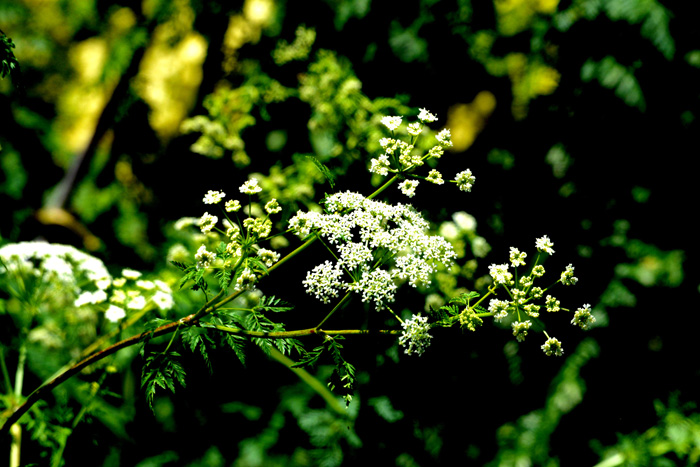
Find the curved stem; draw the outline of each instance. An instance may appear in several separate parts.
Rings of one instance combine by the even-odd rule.
[[[333,315],[340,306],[350,298],[351,294],[351,292],[347,292],[346,294],[336,305],[328,314],[314,329],[319,330],[322,325]]]
[[[0,429],[0,434],[6,433],[34,404],[48,395],[51,390],[78,373],[86,367],[122,349],[140,343],[143,339],[150,338],[172,333],[181,325],[191,325],[195,323],[203,316],[213,311],[223,303],[238,296],[241,292],[235,293],[218,303],[213,303],[224,294],[225,290],[222,290],[195,313],[175,322],[169,323],[159,327],[154,330],[135,335],[114,344],[100,351],[93,353],[46,381],[29,395],[25,401],[9,416]]]
[[[347,417],[348,413],[325,384],[320,381],[303,368],[298,368],[293,366],[296,362],[283,354],[275,348],[271,346],[270,351],[270,357],[281,363],[293,372],[303,381],[325,400],[329,407],[339,415],[343,417]]]

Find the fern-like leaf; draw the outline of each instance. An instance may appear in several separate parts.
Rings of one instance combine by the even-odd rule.
[[[305,157],[313,163],[326,179],[330,185],[331,189],[334,189],[335,183],[335,178],[331,171],[321,162],[320,162],[316,156],[312,155],[306,155]]]
[[[142,370],[142,381],[141,386],[145,391],[146,398],[150,408],[153,412],[153,401],[157,388],[166,389],[174,393],[175,391],[175,383],[177,383],[182,387],[186,387],[184,368],[178,360],[180,354],[176,352],[158,352],[148,356]]]
[[[258,304],[253,308],[257,311],[268,312],[284,312],[292,310],[295,307],[279,299],[274,296],[268,297],[263,295],[260,299]]]

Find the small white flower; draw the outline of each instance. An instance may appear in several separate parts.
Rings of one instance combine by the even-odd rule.
[[[216,204],[220,202],[225,196],[225,193],[221,191],[217,191],[209,190],[206,194],[203,199],[204,204]]]
[[[372,173],[376,173],[379,175],[385,176],[389,174],[388,173],[390,168],[390,163],[388,155],[384,154],[376,158],[372,158],[369,170]]]
[[[428,181],[435,184],[440,185],[444,184],[444,181],[440,172],[434,169],[429,172],[429,173],[426,179]]]
[[[398,186],[402,193],[410,198],[415,195],[415,191],[419,183],[419,180],[405,180],[398,185]]]
[[[237,200],[228,200],[225,204],[225,208],[226,212],[236,212],[240,210],[241,209],[241,205],[239,201]]]
[[[95,284],[98,289],[103,290],[108,289],[111,284],[111,278],[107,277],[105,277],[96,281]]]
[[[235,289],[237,291],[246,290],[252,288],[257,279],[253,271],[252,272],[249,268],[245,268],[237,279]]]
[[[459,173],[455,176],[455,180],[460,190],[463,191],[470,192],[472,188],[475,181],[475,178],[472,173],[470,169],[466,169],[466,170]]]
[[[393,131],[400,126],[400,125],[402,121],[402,117],[398,117],[386,116],[381,119],[381,123],[385,125],[389,130]]]
[[[531,297],[535,299],[539,299],[542,298],[544,292],[542,288],[538,287],[533,287],[530,291],[529,293]]]
[[[166,282],[159,280],[155,280],[154,283],[156,285],[157,289],[166,293],[171,293],[172,291],[170,287]]]
[[[583,307],[577,309],[571,322],[574,325],[578,325],[582,329],[587,331],[596,320],[595,318],[591,313],[590,308],[590,304],[584,304]]]
[[[539,251],[543,251],[548,253],[549,255],[554,254],[554,250],[552,249],[553,245],[553,244],[548,237],[549,236],[543,236],[543,237],[536,239],[536,247]]]
[[[330,299],[338,296],[339,290],[342,284],[340,278],[344,272],[336,265],[335,267],[330,261],[327,261],[317,266],[311,271],[307,272],[306,278],[303,282],[307,292],[313,295],[324,303],[328,303]]]
[[[218,217],[211,215],[206,211],[200,219],[199,223],[200,229],[202,233],[206,233],[210,232],[218,221]]]
[[[500,264],[502,265],[491,264],[489,267],[489,273],[493,279],[496,284],[511,285],[512,283],[513,275],[508,270],[508,264]]]
[[[541,348],[547,356],[552,356],[553,354],[557,356],[562,356],[564,352],[563,351],[561,343],[558,339],[554,338],[548,338],[546,342],[541,346]]]
[[[192,217],[184,217],[177,220],[173,225],[174,229],[179,231],[183,230],[188,227],[194,225],[198,225],[200,218]]]
[[[510,246],[510,261],[513,267],[521,266],[525,266],[525,259],[527,255],[525,252],[521,252],[516,248]]]
[[[273,266],[273,264],[280,260],[280,254],[271,250],[260,248],[257,254],[260,259],[268,268]]]
[[[210,252],[207,250],[205,245],[201,245],[195,255],[195,259],[197,262],[197,268],[201,269],[209,267],[211,263],[216,257],[216,253]]]
[[[127,315],[124,309],[120,307],[114,305],[110,305],[105,312],[105,318],[112,322],[116,322],[122,319]]]
[[[429,157],[434,158],[440,158],[444,153],[444,148],[440,145],[436,145],[430,149],[428,153]]]
[[[173,299],[172,294],[168,293],[158,290],[151,299],[156,305],[160,310],[166,311],[172,308],[174,304],[174,300]]]
[[[413,136],[419,136],[422,131],[422,125],[418,122],[414,122],[416,123],[412,123],[407,126],[407,133]]]
[[[140,288],[144,290],[151,290],[155,288],[155,284],[151,281],[142,280],[138,280],[137,282],[136,280],[136,287]]]
[[[528,331],[532,324],[530,320],[527,320],[523,322],[516,321],[512,323],[513,336],[517,337],[516,338],[518,342],[523,342],[528,333]]]
[[[139,295],[134,297],[128,302],[127,307],[127,308],[135,310],[140,310],[144,308],[146,304],[146,300],[145,299],[142,295]]]
[[[93,298],[93,293],[89,291],[86,291],[79,295],[74,302],[74,306],[79,307],[89,304],[90,304],[94,303]]]
[[[418,117],[419,120],[430,123],[431,122],[437,121],[437,117],[429,112],[425,108],[421,108]]]
[[[403,322],[402,326],[404,330],[399,339],[399,345],[406,347],[405,352],[408,355],[415,353],[420,356],[430,344],[432,337],[429,333],[431,327],[427,322],[427,318],[419,315],[413,315],[412,318]]]
[[[265,210],[268,214],[274,214],[279,213],[282,209],[277,200],[273,198],[273,199],[266,203],[264,208]]]
[[[252,178],[245,182],[239,189],[241,193],[247,194],[251,195],[262,191],[262,188],[258,185],[258,181],[256,178]]]
[[[439,132],[436,136],[436,138],[442,147],[446,148],[453,147],[453,143],[451,141],[451,133],[449,129],[443,129],[443,130]]]
[[[111,303],[115,303],[121,305],[125,304],[126,298],[126,294],[123,290],[119,289],[112,290],[112,294],[109,300]]]
[[[522,276],[519,281],[520,286],[522,289],[526,289],[532,286],[533,282],[533,278],[530,276]]]
[[[508,309],[510,305],[510,302],[496,299],[490,299],[488,311],[494,313],[494,320],[498,322],[507,317],[508,313]]]
[[[540,306],[533,304],[527,304],[523,306],[524,311],[530,316],[534,318],[540,317],[539,316],[539,312]]]
[[[474,232],[477,226],[477,222],[475,218],[471,215],[463,211],[458,211],[460,212],[455,212],[452,216],[452,218],[455,223],[461,229],[468,232]]]
[[[554,297],[548,294],[545,301],[545,305],[548,312],[555,312],[560,311],[560,301],[558,300]]]
[[[562,285],[575,285],[578,280],[574,275],[574,267],[570,263],[566,268],[561,274],[560,278]]]
[[[130,269],[123,269],[122,272],[122,277],[128,279],[135,280],[141,277],[142,273],[138,271]]]

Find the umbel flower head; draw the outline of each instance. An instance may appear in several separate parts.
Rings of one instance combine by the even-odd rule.
[[[404,347],[406,355],[411,355],[415,353],[419,356],[423,354],[425,350],[430,344],[432,337],[429,333],[430,326],[427,321],[427,317],[423,317],[419,315],[413,315],[411,319],[402,322],[403,331],[398,343]]]
[[[429,283],[435,264],[450,265],[456,255],[450,243],[441,237],[426,235],[429,225],[410,205],[399,204],[393,205],[369,199],[357,193],[344,192],[328,196],[325,200],[326,213],[299,211],[289,222],[290,229],[303,239],[314,231],[336,249],[337,262],[325,261],[308,273],[304,284],[308,293],[325,302],[337,297],[340,291],[351,291],[362,295],[362,301],[372,301],[378,310],[384,308],[385,304],[393,302],[399,281],[405,280],[413,287]]]
[[[536,263],[540,260],[541,254],[536,255],[535,263],[531,268],[529,274],[518,274],[517,268],[526,265],[527,254],[512,246],[509,252],[509,263],[489,265],[489,272],[494,284],[487,290],[489,295],[502,288],[506,290],[508,295],[507,300],[491,299],[487,310],[496,322],[501,322],[510,316],[514,319],[511,323],[513,336],[519,341],[524,341],[533,323],[525,317],[536,319],[540,317],[540,311],[544,309],[548,312],[570,311],[562,307],[560,300],[550,294],[545,294],[549,287],[544,289],[533,284],[539,279],[545,275],[545,269],[542,265]],[[590,314],[590,305],[585,305],[576,311],[571,323],[586,330],[596,319]],[[547,355],[562,355],[561,343],[556,339],[547,336],[548,340],[541,347]],[[558,281],[567,287],[576,284],[578,280],[574,275],[574,267],[570,263],[561,274]],[[554,254],[553,244],[547,235],[536,239],[536,248],[540,253]],[[540,300],[540,305],[534,302]]]

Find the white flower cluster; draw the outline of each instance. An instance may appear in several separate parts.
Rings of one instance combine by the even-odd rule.
[[[534,281],[545,274],[545,268],[540,264],[535,264],[529,274],[517,277],[517,271],[513,274],[508,268],[518,269],[517,267],[526,265],[527,254],[511,246],[509,253],[509,263],[489,265],[489,272],[495,286],[489,289],[490,294],[494,292],[496,287],[501,286],[506,289],[510,300],[490,299],[488,310],[496,322],[500,322],[510,315],[517,317],[516,321],[511,323],[513,334],[519,342],[524,340],[531,326],[530,320],[521,321],[521,312],[532,318],[538,318],[542,306],[549,312],[570,311],[561,307],[560,301],[553,296],[543,294],[547,290],[534,286]],[[585,305],[574,313],[574,317],[571,323],[579,326],[583,329],[587,329],[595,320],[590,311],[590,305]],[[574,275],[574,267],[570,263],[561,274],[558,281],[567,286],[576,284],[578,280]],[[547,355],[562,355],[561,344],[558,340],[551,338],[541,347]],[[553,244],[547,235],[537,239],[535,245],[538,251],[553,254]],[[544,298],[543,305],[538,305],[533,302]],[[535,262],[539,261],[539,254]]]
[[[93,282],[98,289],[105,289],[112,279],[102,261],[71,246],[44,242],[22,242],[5,245],[0,249],[0,259],[6,268],[0,268],[0,274],[16,272],[32,274],[48,282],[55,280],[69,286],[74,286],[79,293],[78,283],[85,279],[89,282]]]
[[[571,322],[571,324],[579,326],[582,330],[588,330],[591,326],[596,320],[594,316],[591,313],[590,308],[590,304],[584,304],[583,307],[577,309]]]
[[[281,212],[282,208],[277,200],[273,198],[264,205],[265,217],[247,217],[241,221],[236,217],[237,223],[233,223],[227,213],[240,211],[242,207],[239,201],[234,199],[227,200],[221,208],[224,218],[222,222],[223,230],[217,225],[219,218],[207,212],[196,222],[201,232],[217,239],[219,234],[224,236],[227,241],[224,252],[216,253],[208,250],[206,245],[201,245],[194,256],[197,269],[205,269],[210,267],[217,261],[216,266],[228,267],[234,264],[239,264],[241,269],[237,269],[235,275],[235,290],[242,290],[251,288],[264,268],[270,268],[280,259],[280,255],[273,251],[258,247],[255,243],[259,240],[269,236],[273,225],[268,216]],[[252,177],[238,188],[242,194],[252,195],[262,191],[257,179]],[[219,204],[224,200],[225,192],[209,190],[203,198],[204,204]],[[248,261],[254,254],[258,256],[259,262]],[[245,257],[241,263],[231,259]],[[254,211],[251,206],[249,214]]]
[[[562,348],[562,344],[558,339],[550,337],[541,347],[547,356],[557,355],[555,356],[562,356],[564,352]]]
[[[171,309],[174,304],[171,290],[168,284],[160,280],[148,280],[142,279],[142,272],[130,269],[123,269],[121,277],[113,279],[110,285],[108,298],[106,291],[98,290],[94,292],[84,291],[76,300],[74,304],[79,307],[90,304],[108,303],[105,313],[105,319],[114,322],[118,321],[127,316],[126,310],[142,310],[151,302],[163,311]]]
[[[394,294],[397,289],[396,280],[407,280],[412,287],[429,283],[435,262],[449,266],[456,255],[450,243],[440,236],[426,235],[429,225],[410,205],[399,204],[395,205],[368,199],[357,193],[344,192],[328,196],[325,201],[326,213],[308,212],[298,212],[289,222],[289,228],[302,238],[314,232],[336,247],[338,260],[335,264],[326,261],[309,272],[304,283],[308,293],[325,302],[338,296],[340,290],[354,291],[362,294],[363,301],[373,301],[378,310],[394,300]],[[375,264],[378,258],[392,259],[389,269],[381,269]],[[350,281],[343,280],[349,275]]]
[[[385,152],[370,161],[369,171],[385,177],[389,172],[396,173],[400,172],[404,174],[414,168],[422,166],[426,158],[440,158],[443,154],[445,149],[453,146],[451,139],[451,133],[449,129],[443,129],[435,136],[438,144],[431,148],[426,155],[422,155],[416,151],[414,146],[415,140],[422,132],[424,124],[436,121],[437,117],[425,109],[421,109],[418,117],[419,121],[408,125],[406,131],[412,138],[410,143],[394,138],[382,138],[379,142]],[[470,191],[475,181],[472,171],[468,169],[457,174],[452,182],[457,184],[461,191]],[[405,180],[398,186],[402,193],[409,197],[413,197],[419,182],[415,180]],[[385,116],[380,121],[393,133],[402,124],[402,117]],[[444,184],[442,174],[433,168],[425,179],[429,182],[439,185]]]
[[[408,355],[415,353],[419,356],[423,354],[425,350],[430,344],[432,337],[429,333],[431,327],[427,322],[427,317],[423,317],[419,315],[414,315],[411,319],[407,320],[402,323],[403,331],[399,339],[399,344],[405,348],[405,353]]]
[[[173,305],[172,292],[167,284],[159,280],[151,281],[141,279],[141,272],[130,269],[123,269],[121,277],[113,279],[102,262],[98,259],[78,250],[71,246],[41,242],[23,242],[6,245],[0,249],[0,259],[5,268],[0,268],[0,277],[4,274],[31,274],[41,279],[43,284],[50,288],[55,281],[66,287],[71,295],[72,304],[78,308],[93,305],[105,311],[105,318],[111,321],[118,321],[127,315],[124,308],[134,310],[143,309],[150,301],[162,310],[170,309]]]

